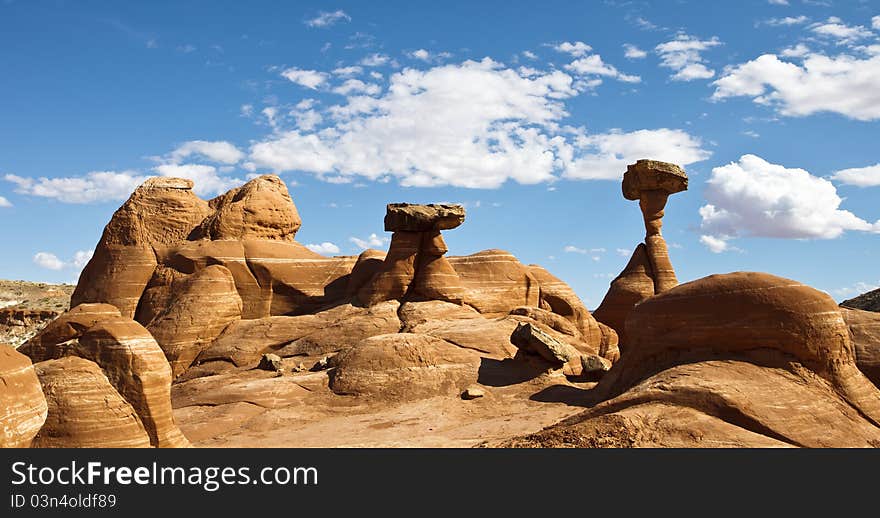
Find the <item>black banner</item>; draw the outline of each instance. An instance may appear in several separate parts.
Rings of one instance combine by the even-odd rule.
[[[2,450],[3,516],[36,516],[57,515],[110,516],[152,513],[171,516],[210,512],[218,516],[251,515],[255,512],[280,512],[325,511],[332,517],[346,510],[414,514],[419,509],[468,515],[477,508],[522,512],[528,509],[588,512],[644,506],[681,512],[703,501],[729,510],[781,499],[791,506],[804,505],[814,510],[819,495],[847,494],[846,499],[834,498],[838,505],[851,505],[855,496],[873,495],[873,478],[855,476],[861,469],[876,466],[880,453],[873,451],[815,450],[811,451],[727,450],[563,450],[279,449],[196,449],[188,450]]]

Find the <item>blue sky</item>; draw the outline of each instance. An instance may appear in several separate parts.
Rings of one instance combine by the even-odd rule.
[[[386,202],[461,202],[468,207],[467,223],[445,234],[452,254],[464,255],[488,248],[508,249],[526,263],[540,263],[571,284],[591,308],[596,306],[644,233],[638,206],[621,198],[619,177],[636,158],[661,158],[684,165],[691,178],[691,190],[671,197],[663,227],[680,280],[739,270],[765,271],[803,281],[842,299],[879,285],[880,185],[880,4],[871,1],[757,0],[738,2],[669,1],[427,2],[84,2],[0,0],[0,220],[6,233],[0,264],[1,278],[73,282],[112,213],[144,177],[160,174],[193,178],[201,195],[208,198],[257,174],[276,172],[287,182],[304,222],[296,239],[328,254],[356,254],[365,246],[386,247],[382,223]]]

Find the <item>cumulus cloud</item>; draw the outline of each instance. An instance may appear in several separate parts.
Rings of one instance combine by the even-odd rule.
[[[349,95],[353,93],[362,93],[368,95],[376,95],[381,93],[381,88],[379,85],[366,83],[357,79],[348,79],[340,86],[333,88],[332,92],[342,95]]]
[[[763,22],[763,24],[771,26],[787,26],[798,25],[806,23],[809,21],[809,17],[802,15],[794,17],[790,16],[779,18],[771,18]]]
[[[241,179],[225,177],[220,175],[216,167],[202,164],[162,164],[154,168],[155,172],[162,176],[184,178],[191,179],[194,183],[193,191],[202,196],[209,196],[219,194],[238,186],[245,182]]]
[[[553,47],[556,51],[570,54],[575,57],[580,57],[585,55],[591,51],[592,47],[581,41],[569,42],[566,41]]]
[[[628,164],[634,163],[639,158],[649,157],[686,166],[707,159],[711,153],[703,149],[701,140],[681,130],[662,128],[653,130],[639,130],[631,132],[616,130],[603,134],[585,135],[577,139],[576,144],[581,154],[567,163],[564,177],[576,179],[594,179],[615,180],[621,178]]]
[[[783,49],[779,54],[783,57],[791,57],[798,58],[803,57],[811,53],[811,50],[804,43],[799,43],[794,46]]]
[[[302,69],[295,67],[291,67],[282,71],[281,75],[290,81],[310,89],[316,89],[327,81],[328,77],[326,73],[313,70]]]
[[[770,163],[760,157],[749,154],[741,157],[738,161],[713,169],[703,194],[708,203],[700,208],[702,236],[700,241],[714,252],[721,252],[728,248],[727,241],[742,236],[808,239],[833,239],[850,230],[857,231],[880,232],[880,222],[872,224],[841,208],[842,200],[831,182],[803,170]]]
[[[146,180],[147,176],[131,171],[116,172],[112,171],[92,171],[83,176],[52,178],[43,177],[37,178],[28,178],[10,174],[5,175],[5,180],[16,185],[16,192],[34,196],[56,199],[63,202],[80,204],[97,202],[125,200],[136,187]]]
[[[876,30],[880,30],[880,15],[876,16],[872,16],[872,28]]]
[[[868,29],[863,26],[854,26],[846,25],[839,17],[830,17],[824,22],[819,22],[811,25],[810,30],[814,33],[820,36],[829,38],[842,45],[855,43],[860,40],[872,37],[873,33]]]
[[[95,250],[89,250],[85,251],[81,250],[75,253],[71,260],[66,262],[62,260],[55,254],[47,252],[39,252],[34,255],[33,262],[43,268],[58,271],[67,268],[75,269],[77,271],[82,270],[91,258]]]
[[[390,241],[390,238],[383,236],[381,237],[374,233],[372,233],[368,238],[362,239],[355,237],[350,237],[349,241],[353,243],[358,247],[362,249],[374,248],[378,248],[382,247]]]
[[[570,71],[579,76],[594,75],[611,77],[624,82],[636,83],[641,81],[640,76],[629,75],[619,72],[615,67],[604,62],[599,54],[593,54],[579,58],[564,66],[565,69]]]
[[[387,88],[377,97],[350,90],[344,102],[324,108],[325,125],[310,132],[302,128],[276,133],[250,147],[250,161],[259,169],[308,172],[328,181],[350,181],[357,176],[379,181],[397,180],[404,186],[427,186],[448,185],[476,188],[495,188],[510,180],[525,184],[544,182],[562,176],[573,178],[620,178],[627,160],[652,156],[686,165],[709,157],[698,139],[680,130],[665,129],[587,134],[585,130],[561,125],[567,114],[565,102],[586,90],[573,75],[560,70],[512,69],[485,57],[482,61],[468,61],[420,70],[408,68],[390,76]]]
[[[627,43],[623,45],[625,57],[629,59],[642,59],[647,57],[647,52],[641,49],[635,45]]]
[[[374,67],[381,66],[387,64],[392,60],[386,55],[378,53],[373,53],[363,58],[359,63],[360,65],[368,67]]]
[[[210,141],[196,140],[183,143],[170,153],[169,157],[171,161],[176,163],[193,155],[201,156],[213,162],[228,164],[235,164],[246,155],[231,143],[224,141]]]
[[[861,187],[869,187],[880,186],[880,163],[874,165],[860,168],[853,168],[836,171],[832,177],[834,179],[845,184]]]
[[[880,54],[864,58],[843,54],[834,57],[813,53],[804,56],[802,65],[782,60],[774,54],[765,54],[751,61],[726,69],[722,77],[712,83],[716,87],[711,99],[720,100],[740,96],[750,97],[757,104],[775,107],[779,113],[789,116],[805,116],[820,112],[834,112],[854,119],[866,121],[880,119],[880,91],[877,87],[880,82]]]
[[[355,75],[363,73],[363,67],[354,65],[354,66],[340,67],[332,70],[333,75],[348,76]]]
[[[332,242],[324,242],[319,244],[310,244],[304,245],[309,249],[314,252],[324,255],[329,255],[336,254],[340,252],[340,248]]]
[[[701,53],[706,50],[722,44],[716,36],[705,41],[690,35],[680,33],[672,40],[658,45],[654,48],[661,60],[661,66],[672,69],[676,72],[670,78],[676,81],[690,81],[698,79],[707,79],[715,76],[715,71],[707,67]]]
[[[533,52],[527,50],[520,53],[526,58],[532,60],[537,60],[538,56]]]
[[[348,22],[351,21],[351,17],[342,10],[337,10],[331,12],[319,11],[318,15],[313,18],[305,20],[304,23],[308,26],[322,28],[331,26],[339,22],[344,21]]]
[[[717,237],[709,235],[701,235],[699,239],[700,243],[707,247],[711,252],[716,253],[720,253],[724,252],[728,250],[728,244],[726,240],[730,237]]]
[[[2,196],[0,196],[0,208],[4,208],[13,207],[12,203],[8,201],[8,199]]]

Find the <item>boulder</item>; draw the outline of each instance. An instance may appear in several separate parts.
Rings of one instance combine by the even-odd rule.
[[[510,342],[521,350],[538,355],[558,368],[575,360],[580,361],[580,352],[569,344],[558,340],[529,323],[520,323],[511,335]]]
[[[263,354],[257,368],[261,370],[276,372],[280,372],[282,369],[282,358],[274,354]]]
[[[338,354],[334,360],[335,368],[330,371],[330,387],[336,394],[369,396],[394,401],[418,399],[442,395],[460,395],[464,388],[476,382],[480,364],[480,356],[475,352],[460,348],[443,340],[426,335],[406,333],[397,333],[371,337]]]
[[[47,419],[47,403],[31,361],[28,357],[15,351],[12,347],[0,343],[0,448],[25,448],[31,446],[32,441]]]
[[[451,204],[432,204],[424,205],[403,203],[388,204],[384,221],[385,231],[427,232],[453,229],[461,225],[465,218],[465,210],[463,206]]]
[[[34,440],[34,447],[87,448],[122,448],[151,447],[151,441],[136,411],[117,391],[96,363],[77,357],[66,357],[38,363],[35,368],[48,402],[48,416],[45,423]]]

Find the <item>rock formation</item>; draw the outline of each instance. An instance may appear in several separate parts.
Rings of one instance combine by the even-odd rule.
[[[70,356],[59,359],[44,361],[36,365],[36,372],[48,402],[48,417],[34,440],[33,447],[95,448],[138,447],[151,447],[150,439],[137,412],[117,391],[97,364],[81,358]]]
[[[855,351],[856,365],[874,384],[880,387],[880,313],[851,309],[843,307],[842,314],[848,326]]]
[[[119,397],[136,412],[140,425],[146,432],[150,444],[159,447],[179,447],[189,445],[173,421],[170,398],[171,368],[162,350],[147,330],[134,320],[120,315],[117,308],[108,304],[83,304],[72,309],[47,326],[43,331],[21,347],[20,351],[29,356],[40,369],[43,363],[68,357],[77,357],[95,363],[114,390],[114,398]],[[83,406],[65,399],[49,405],[56,410],[55,424],[81,418],[62,412],[85,411],[85,421],[98,421],[97,411],[103,407]],[[63,446],[60,437],[75,437],[59,429],[48,435],[57,438],[50,441],[52,445]],[[114,404],[104,408],[109,423],[118,417],[119,405]],[[96,398],[107,393],[106,388],[92,387],[90,394]],[[53,378],[64,364],[46,369],[48,379]],[[67,380],[53,382],[53,387],[74,387]],[[95,370],[91,368],[77,370],[86,379],[97,379],[86,372]],[[63,398],[69,397],[59,391],[53,392]],[[82,440],[73,438],[73,445]]]
[[[8,345],[0,344],[0,448],[20,448],[29,446],[47,418],[47,403],[42,391],[33,366],[29,358],[17,352]]]
[[[856,352],[843,316],[830,296],[796,282],[766,274],[740,272],[726,275],[715,275],[676,287],[636,305],[625,324],[629,342],[620,359],[592,392],[583,396],[594,405],[584,413],[537,434],[512,441],[509,445],[656,446],[745,446],[880,447],[880,392],[856,366]]]
[[[440,231],[456,228],[464,222],[465,216],[464,207],[457,205],[418,205],[397,203],[388,205],[384,222],[386,231],[393,231],[390,247],[382,265],[371,279],[358,290],[357,295],[360,301],[368,306],[389,300],[401,300],[405,298],[427,300],[440,300],[457,303],[463,302],[464,290],[456,271],[444,256],[448,250]]]
[[[864,293],[854,298],[843,301],[840,305],[847,308],[861,310],[865,311],[880,312],[880,288]]]
[[[686,190],[688,185],[688,176],[678,165],[651,160],[639,160],[634,164],[628,165],[622,181],[623,196],[629,200],[638,200],[643,216],[646,232],[644,243],[637,245],[628,264],[618,277],[613,280],[608,292],[600,305],[593,314],[596,319],[617,331],[621,344],[626,345],[624,322],[634,305],[656,294],[662,293],[676,286],[678,282],[668,254],[668,248],[661,232],[664,210],[669,195]]]

